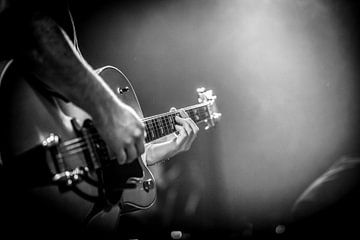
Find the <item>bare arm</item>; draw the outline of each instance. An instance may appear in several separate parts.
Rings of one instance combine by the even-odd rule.
[[[26,29],[27,33],[28,46],[19,58],[25,70],[47,85],[55,91],[61,94],[86,111],[93,117],[94,123],[99,132],[110,147],[116,154],[119,163],[131,162],[144,152],[144,127],[139,118],[133,109],[119,100],[111,90],[86,62],[78,54],[65,32],[51,18],[40,15],[32,18]]]

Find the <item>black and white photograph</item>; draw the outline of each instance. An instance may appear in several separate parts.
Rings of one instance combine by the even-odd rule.
[[[0,239],[28,239],[167,240],[239,240],[358,239],[360,232],[360,0],[49,0],[0,0]]]

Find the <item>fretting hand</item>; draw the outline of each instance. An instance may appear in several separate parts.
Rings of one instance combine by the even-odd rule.
[[[179,111],[181,117],[177,116],[175,118],[177,124],[175,126],[177,132],[160,139],[146,146],[146,151],[145,160],[147,165],[152,165],[157,163],[163,160],[174,156],[182,152],[188,151],[196,137],[199,130],[198,126],[195,123],[187,114],[182,108]],[[177,111],[174,107],[169,111]]]
[[[119,164],[130,163],[139,157],[144,151],[144,125],[134,110],[127,105],[117,100],[114,102],[109,102],[105,108],[108,108],[107,113],[97,115],[94,119],[94,123],[100,134],[104,140],[115,154]],[[104,104],[102,106],[104,109]]]

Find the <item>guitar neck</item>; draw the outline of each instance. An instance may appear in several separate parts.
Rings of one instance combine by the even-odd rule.
[[[172,112],[169,112],[149,117],[143,119],[145,126],[146,135],[145,142],[147,143],[155,140],[170,134],[176,132],[175,126],[176,124],[175,117],[180,115],[180,111],[176,111]],[[202,122],[210,118],[210,115],[208,107],[208,103],[202,103],[184,108],[183,108],[190,118],[197,124]]]

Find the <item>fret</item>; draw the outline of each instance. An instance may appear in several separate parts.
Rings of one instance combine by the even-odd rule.
[[[165,116],[163,116],[159,119],[161,119],[162,127],[162,133],[164,136],[168,135],[167,130],[166,120]]]
[[[152,119],[151,122],[152,120],[154,135],[155,135],[155,139],[157,139],[161,137],[159,134],[158,130],[157,119]]]
[[[167,133],[167,134],[171,134],[173,131],[173,126],[171,122],[171,115],[169,115],[166,117],[166,121],[167,129],[166,127]]]
[[[161,125],[160,125],[161,123],[159,119],[159,118],[155,119],[154,118],[155,126],[155,130],[157,139],[162,137],[163,135],[161,133]]]
[[[157,135],[155,129],[154,121],[152,119],[150,122],[149,120],[150,132],[151,136],[151,140],[153,140],[157,139]]]
[[[151,134],[152,132],[148,123],[145,123],[145,129],[146,135],[145,142],[150,142],[152,138]]]
[[[209,115],[207,106],[202,106],[197,108],[191,109],[190,109],[186,111],[190,118],[196,123],[197,123],[209,118],[210,115]]]
[[[170,121],[171,117],[170,119],[170,116],[166,116],[165,120],[166,124],[166,131],[167,135],[172,133],[171,130],[172,132],[172,127]]]
[[[164,124],[163,117],[160,117],[159,120],[160,132],[162,136],[166,135],[164,134],[165,132],[165,128]]]
[[[175,132],[176,131],[175,124],[176,126],[175,116],[176,116],[175,114],[171,114],[170,116],[169,114],[170,129],[171,132]]]
[[[155,139],[155,136],[154,129],[153,125],[151,121],[147,122],[149,123],[149,128],[150,134],[147,134],[151,136],[151,140]]]

